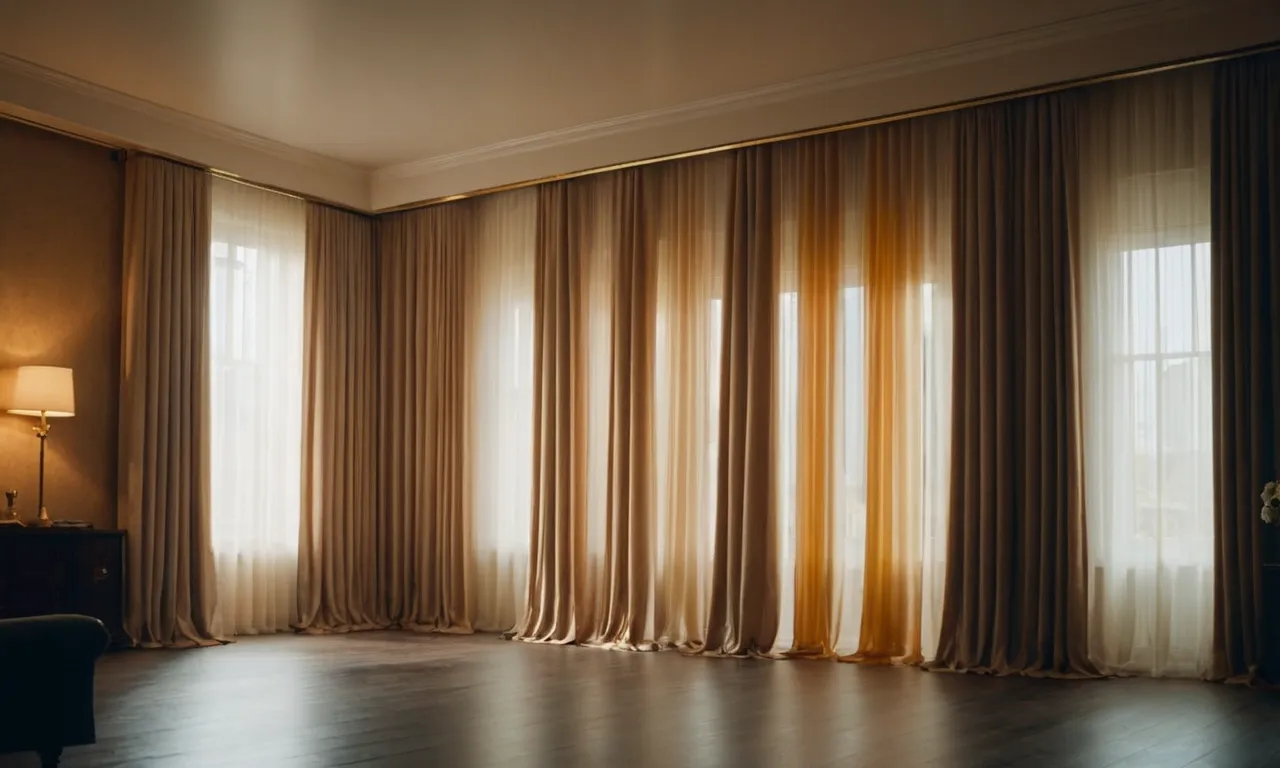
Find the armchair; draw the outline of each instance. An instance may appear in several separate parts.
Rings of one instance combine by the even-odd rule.
[[[95,664],[111,638],[101,621],[78,615],[51,615],[27,618],[0,620],[0,753],[27,751],[39,752],[44,768],[57,766],[63,747],[88,744],[95,742],[93,689]]]

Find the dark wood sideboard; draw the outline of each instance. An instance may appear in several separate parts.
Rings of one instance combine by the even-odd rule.
[[[127,645],[128,641],[123,629],[123,575],[125,532],[121,530],[95,529],[27,528],[15,526],[0,526],[0,618],[12,618],[59,613],[75,613],[96,617],[105,624],[115,645]]]

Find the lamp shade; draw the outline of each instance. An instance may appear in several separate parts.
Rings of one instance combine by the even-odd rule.
[[[49,417],[72,417],[75,412],[73,377],[72,368],[45,366],[23,366],[0,372],[0,407],[15,415],[39,416],[43,413]]]

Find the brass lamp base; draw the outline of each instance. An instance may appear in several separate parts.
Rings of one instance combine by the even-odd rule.
[[[46,507],[41,507],[38,518],[32,523],[32,527],[52,527],[53,522],[49,516]]]

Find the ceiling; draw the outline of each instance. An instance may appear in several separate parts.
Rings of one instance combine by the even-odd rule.
[[[0,53],[47,70],[215,125],[371,172],[407,165],[448,162],[493,147],[637,115],[658,114],[743,93],[1015,34],[1023,34],[1154,3],[1129,0],[774,0],[542,0],[538,2],[507,0],[112,0],[0,0]]]

